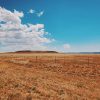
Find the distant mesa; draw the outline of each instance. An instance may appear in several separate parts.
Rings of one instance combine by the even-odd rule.
[[[53,51],[35,51],[27,50],[23,50],[21,51],[17,51],[14,53],[57,53],[59,52]]]

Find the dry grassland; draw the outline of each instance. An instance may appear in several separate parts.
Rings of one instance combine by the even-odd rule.
[[[100,100],[100,55],[71,55],[65,54],[18,54],[11,53],[7,54],[0,54],[0,100]]]

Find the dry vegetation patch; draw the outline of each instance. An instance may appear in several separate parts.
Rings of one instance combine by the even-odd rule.
[[[43,54],[39,55],[35,54],[31,55],[27,54],[4,54],[0,55],[0,100],[99,100],[100,98],[100,66],[99,62],[100,60],[100,56],[98,55],[74,55],[54,54]]]

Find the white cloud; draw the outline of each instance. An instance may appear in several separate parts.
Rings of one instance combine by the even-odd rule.
[[[20,18],[24,16],[23,12],[20,12],[14,9],[14,13],[16,17],[17,16],[20,17]]]
[[[47,33],[44,28],[44,24],[35,24],[37,25],[31,24],[23,24],[21,23],[21,19],[24,15],[24,13],[22,12],[20,12],[16,10],[13,11],[15,12],[12,12],[4,8],[0,7],[0,48],[3,48],[0,50],[8,50],[8,51],[12,48],[14,48],[14,50],[21,49],[41,49],[46,48],[45,45],[46,44],[50,43],[54,40],[52,39],[50,39],[46,37]]]
[[[21,23],[21,19],[24,15],[23,12],[21,12],[14,10],[14,12],[12,12],[4,8],[0,7],[0,22],[10,22],[17,23]]]
[[[35,11],[37,10],[30,9],[28,13],[33,14],[34,14],[39,17],[41,17],[44,13],[44,11],[39,11],[41,12]]]
[[[28,13],[32,14],[36,12],[34,11],[36,10],[30,9]]]
[[[42,11],[36,14],[38,15],[36,16],[41,17],[44,13],[44,11]]]
[[[63,44],[63,48],[66,50],[70,49],[71,48],[70,44]]]

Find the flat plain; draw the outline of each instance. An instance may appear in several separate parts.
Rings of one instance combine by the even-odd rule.
[[[31,54],[23,53],[25,54],[21,53],[20,54],[16,53],[7,53],[3,54],[0,54],[0,100],[100,100],[100,55],[84,54],[65,54],[53,53],[55,54],[42,53],[36,54],[38,53],[29,53]]]

